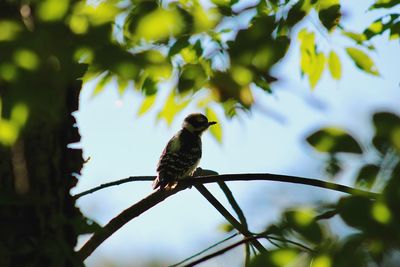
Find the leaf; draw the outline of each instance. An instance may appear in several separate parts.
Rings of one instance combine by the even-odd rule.
[[[395,6],[399,4],[400,4],[400,0],[376,0],[374,4],[369,8],[370,10],[374,9],[383,8],[390,8]]]
[[[210,126],[209,130],[212,135],[218,143],[222,143],[223,136],[222,127],[220,123],[216,113],[210,108],[206,108],[205,110],[205,114],[209,121],[216,121],[217,123],[217,124]]]
[[[372,164],[367,164],[362,167],[359,172],[356,179],[356,184],[359,186],[365,187],[369,189],[374,185],[375,181],[380,170],[380,167],[376,165]]]
[[[372,206],[372,202],[369,198],[362,196],[351,196],[349,197],[344,197],[339,200],[338,205],[338,210],[339,214],[345,223],[350,226],[353,227],[364,230],[373,228],[373,222],[370,213]]]
[[[168,57],[172,57],[177,54],[184,48],[190,45],[189,41],[189,37],[188,36],[184,36],[175,41],[175,42],[171,47],[169,50]]]
[[[195,91],[196,91],[202,88],[206,82],[207,78],[206,74],[201,64],[188,64],[183,67],[182,71],[179,76],[178,86],[178,90],[180,93],[185,92],[190,90]]]
[[[373,139],[373,143],[376,148],[382,153],[386,153],[387,149],[391,147],[395,148],[398,151],[400,151],[400,118],[395,114],[387,112],[381,112],[373,115],[373,121],[375,128],[375,135]]]
[[[379,76],[379,73],[373,61],[366,53],[359,49],[354,47],[347,47],[346,50],[348,54],[353,60],[357,67],[364,71],[373,75]]]
[[[356,140],[350,135],[343,130],[338,128],[329,127],[327,128],[323,128],[319,130],[307,137],[307,142],[312,146],[319,152],[338,153],[342,152],[347,153],[352,153],[361,154],[362,150],[360,146]]]
[[[336,53],[332,50],[329,55],[329,62],[328,60],[329,68],[330,72],[332,77],[337,80],[340,80],[342,72],[342,69],[340,59]]]
[[[180,112],[191,102],[191,98],[187,99],[183,99],[172,90],[165,102],[165,104],[161,111],[160,111],[158,115],[158,119],[163,119],[168,123],[166,124],[171,125],[175,116]]]
[[[145,97],[137,113],[137,115],[141,116],[142,115],[144,114],[154,105],[156,98],[157,95],[156,94],[149,96]]]
[[[252,258],[250,262],[249,267],[276,267],[297,266],[293,264],[296,260],[300,254],[299,251],[293,248],[282,248],[274,250],[268,250],[267,252],[258,254]]]
[[[92,95],[92,96],[96,96],[97,95],[103,91],[105,86],[112,80],[112,75],[110,73],[106,73],[103,77],[101,77],[94,89]]]
[[[316,56],[312,66],[311,72],[309,74],[309,81],[311,88],[315,88],[321,77],[324,70],[325,64],[325,55],[322,53],[317,53]]]
[[[338,0],[333,0],[328,1],[326,0],[324,1],[320,1],[321,3],[318,15],[321,22],[325,27],[328,31],[330,31],[336,27],[339,23],[341,16],[340,5]],[[321,4],[323,3],[327,3],[328,4]]]

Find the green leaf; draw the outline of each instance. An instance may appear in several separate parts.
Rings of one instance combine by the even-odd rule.
[[[252,258],[250,262],[249,267],[276,267],[297,266],[294,264],[296,260],[300,254],[298,250],[291,248],[282,248],[274,250],[268,250],[267,252],[258,254]]]
[[[317,151],[331,153],[336,153],[340,152],[362,154],[362,149],[358,143],[353,137],[343,130],[338,128],[328,127],[330,128],[323,128],[319,130],[307,137],[307,142],[317,150]]]
[[[346,50],[348,54],[353,60],[357,67],[364,71],[373,75],[379,76],[379,73],[373,61],[366,53],[359,49],[354,47],[347,47]]]
[[[395,150],[400,151],[400,118],[395,114],[387,112],[380,112],[373,115],[373,121],[375,128],[375,135],[373,139],[373,143],[376,148],[382,153],[386,153],[387,149],[391,147],[397,149]]]
[[[152,78],[148,77],[143,81],[142,88],[141,88],[145,95],[148,96],[154,95],[157,91],[157,84]]]
[[[156,94],[149,96],[145,97],[145,98],[142,103],[137,113],[140,116],[144,114],[154,105],[156,98],[157,95]]]
[[[175,116],[180,112],[191,102],[191,98],[187,99],[183,99],[178,94],[177,96],[174,90],[172,90],[165,102],[164,106],[158,115],[158,119],[163,119],[168,123],[166,124],[171,125]]]
[[[180,74],[178,84],[178,90],[180,93],[192,90],[192,91],[196,91],[202,88],[206,82],[207,78],[206,74],[201,64],[188,64],[183,67],[181,74],[180,72]]]
[[[93,96],[95,96],[102,92],[107,84],[112,81],[112,75],[110,73],[106,73],[103,77],[101,77],[94,89],[92,95]]]
[[[350,226],[353,227],[364,230],[372,228],[374,223],[372,220],[371,215],[372,202],[369,198],[361,196],[351,196],[349,197],[345,197],[341,199],[338,203],[338,210],[339,214],[345,223]]]
[[[309,74],[309,81],[311,88],[315,88],[321,77],[325,67],[325,55],[322,53],[317,53],[315,59],[313,63],[312,68]]]
[[[340,80],[342,72],[342,69],[340,59],[336,53],[332,50],[329,55],[329,62],[328,60],[329,68],[330,72],[332,77],[337,80]]]
[[[380,167],[376,165],[372,164],[367,164],[362,167],[359,172],[356,179],[356,184],[359,186],[365,187],[369,189],[374,185],[375,181],[380,170]]]
[[[327,4],[321,5],[318,14],[320,20],[327,30],[330,31],[335,28],[338,24],[340,20],[341,16],[340,5],[338,0],[327,0],[323,1],[319,1],[323,3],[329,3]]]
[[[209,130],[212,135],[218,143],[222,143],[223,136],[222,127],[220,123],[216,113],[210,108],[206,108],[205,110],[205,114],[209,121],[216,121],[217,123],[217,124],[210,126]]]
[[[169,50],[168,56],[171,57],[179,53],[184,48],[190,45],[189,41],[189,37],[187,35],[176,40],[174,44],[173,44]]]
[[[369,8],[370,10],[374,9],[383,8],[390,8],[395,6],[399,4],[400,4],[400,0],[376,0],[374,4]]]

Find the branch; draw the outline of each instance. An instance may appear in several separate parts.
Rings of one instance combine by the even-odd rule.
[[[234,234],[220,241],[219,241],[197,253],[179,262],[169,266],[170,267],[176,267],[184,263],[185,262],[190,260],[200,255],[217,246],[239,235],[239,233],[234,233]]]
[[[339,184],[316,179],[285,175],[272,174],[268,173],[248,173],[246,174],[233,174],[213,175],[189,178],[181,181],[179,183],[189,186],[200,184],[213,183],[223,181],[275,181],[280,182],[300,184],[312,186],[340,192],[355,195],[360,195],[375,199],[381,194],[362,190]],[[127,182],[136,181],[150,181],[154,180],[155,176],[133,176],[105,184],[102,185],[75,195],[76,199],[80,197],[108,187],[122,184]]]
[[[208,191],[204,185],[200,184],[199,185],[195,185],[196,189],[208,200],[231,225],[243,235],[247,238],[254,236],[247,230],[247,228],[234,218],[216,198]],[[261,252],[267,251],[266,250],[260,242],[256,239],[251,239],[251,243]]]
[[[153,181],[155,178],[155,176],[132,176],[130,177],[111,182],[102,184],[98,186],[88,190],[84,191],[73,196],[75,200],[81,197],[92,193],[105,188],[118,185],[129,182],[138,181]]]
[[[106,225],[98,231],[96,231],[93,235],[77,253],[80,258],[84,260],[103,242],[114,233],[133,218],[137,217],[157,204],[161,202],[168,197],[173,195],[182,190],[188,188],[181,184],[178,184],[174,189],[168,190],[159,190],[152,193],[150,195],[136,203],[120,213],[119,215],[114,218]]]
[[[243,244],[245,244],[252,241],[253,240],[257,240],[258,238],[262,238],[262,236],[250,236],[252,237],[247,237],[233,244],[215,252],[205,256],[184,266],[185,267],[191,267],[203,262],[204,262],[212,258],[222,254],[234,248]]]

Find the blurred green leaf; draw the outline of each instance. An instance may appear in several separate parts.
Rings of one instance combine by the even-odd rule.
[[[41,1],[40,1],[36,11],[39,18],[44,21],[55,21],[60,20],[64,17],[68,10],[70,5],[69,0],[43,0]]]
[[[20,24],[16,21],[10,20],[0,20],[0,30],[1,28],[0,35],[0,42],[5,41],[11,41],[15,39],[19,34],[22,30],[22,28]]]
[[[222,143],[223,136],[222,127],[220,123],[216,113],[210,108],[206,108],[205,110],[205,114],[209,121],[215,121],[218,123],[214,125],[212,125],[209,129],[209,130],[212,135],[218,143]]]
[[[168,56],[171,57],[172,57],[177,54],[184,48],[190,45],[189,38],[188,36],[183,36],[181,37],[175,41],[175,42],[171,47],[169,50]]]
[[[380,75],[372,59],[366,53],[359,49],[354,47],[347,47],[346,50],[348,54],[353,60],[357,67],[366,72],[376,76]]]
[[[288,13],[286,21],[287,25],[291,26],[296,24],[300,21],[307,15],[311,8],[311,5],[310,0],[299,0],[301,1],[297,1],[295,5],[292,6]]]
[[[339,214],[346,224],[350,226],[355,228],[364,230],[368,229],[372,230],[374,226],[374,222],[372,221],[371,210],[372,206],[372,202],[369,198],[361,196],[352,196],[348,197],[342,197],[338,203],[338,210]]]
[[[373,121],[375,128],[375,135],[373,139],[373,143],[376,148],[382,153],[386,153],[387,149],[391,147],[395,148],[398,151],[400,151],[400,118],[396,115],[392,113],[386,112],[380,112],[373,115]]]
[[[298,208],[294,210],[287,211],[284,216],[286,220],[289,224],[289,227],[294,230],[307,240],[314,243],[318,244],[322,242],[323,234],[322,230],[319,224],[315,220],[316,213],[313,209],[304,207],[305,208]]]
[[[368,39],[366,37],[364,33],[359,33],[348,31],[344,31],[343,29],[342,34],[345,36],[355,41],[360,44]]]
[[[140,116],[144,114],[154,105],[156,98],[157,95],[156,94],[152,94],[154,95],[146,96],[144,99],[139,109],[137,114]]]
[[[369,189],[372,188],[376,180],[378,174],[380,170],[380,167],[376,165],[372,164],[365,164],[360,170],[358,174],[356,179],[356,183],[358,186],[365,187]]]
[[[219,230],[225,233],[229,233],[233,231],[234,230],[236,229],[230,224],[228,223],[223,223],[218,226],[218,230]]]
[[[336,27],[339,23],[341,16],[340,5],[340,1],[338,0],[322,0],[324,1],[319,1],[320,6],[319,7],[318,15],[320,20],[327,30],[330,31]]]
[[[111,82],[113,77],[112,76],[110,73],[105,73],[100,79],[97,83],[93,91],[92,96],[95,96],[102,92],[107,84]]]
[[[385,8],[389,8],[394,7],[399,4],[400,4],[400,0],[376,0],[374,4],[370,7],[370,9]]]
[[[183,68],[179,76],[178,87],[178,91],[181,93],[188,91],[196,91],[202,88],[205,84],[207,80],[207,77],[202,65],[198,64],[188,64],[183,67]]]
[[[180,96],[175,93],[173,89],[166,100],[163,108],[162,109],[158,114],[158,119],[163,119],[168,123],[166,124],[171,125],[175,116],[179,113],[190,103],[191,99],[184,99]]]
[[[280,248],[282,249],[270,250],[267,252],[259,254],[252,258],[250,262],[249,267],[281,267],[292,266],[296,260],[300,254],[298,250],[290,248]]]
[[[329,55],[329,61],[328,59],[329,68],[331,75],[334,79],[339,80],[341,79],[342,69],[340,59],[336,53],[332,50]]]
[[[358,143],[353,137],[343,130],[338,128],[328,127],[330,128],[323,128],[315,132],[306,138],[307,142],[317,150],[321,152],[336,153],[340,152],[362,154],[362,149]]]

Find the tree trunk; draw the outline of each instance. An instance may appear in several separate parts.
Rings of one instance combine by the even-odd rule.
[[[70,112],[77,111],[81,84],[77,79],[82,76],[83,70],[72,58],[77,46],[73,36],[63,20],[49,23],[43,23],[33,17],[35,13],[25,9],[22,13],[22,6],[27,5],[11,1],[0,1],[0,17],[18,25],[22,31],[14,39],[0,43],[0,124],[0,131],[5,131],[4,124],[11,121],[15,107],[22,103],[28,112],[28,118],[21,128],[19,133],[11,133],[18,138],[9,144],[0,143],[0,266],[83,266],[74,251],[78,236],[87,221],[75,206],[75,201],[70,194],[70,190],[75,186],[77,179],[74,175],[80,173],[83,163],[81,150],[67,148],[68,144],[78,142],[80,138],[78,131],[74,126],[76,122]],[[13,76],[5,76],[11,73],[1,72],[7,68],[14,70]],[[34,6],[29,7],[34,11]]]

